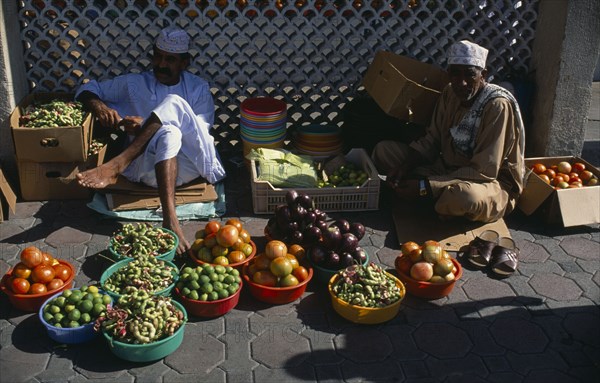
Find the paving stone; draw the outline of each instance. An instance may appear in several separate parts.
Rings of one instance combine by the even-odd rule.
[[[310,351],[310,345],[308,339],[303,337],[291,328],[286,326],[272,331],[264,331],[252,341],[251,345],[252,359],[271,368],[287,368],[301,365],[308,358]]]
[[[328,333],[324,331],[320,331],[311,329],[307,329],[302,332],[302,336],[306,337],[309,341],[311,351],[308,357],[307,362],[315,366],[331,364],[339,364],[344,360],[341,356],[337,354],[333,341],[335,334]]]
[[[28,351],[24,351],[18,347],[11,345],[0,349],[0,365],[5,366],[10,366],[10,368],[2,367],[1,370],[1,380],[4,382],[21,382],[31,380],[37,375],[43,372],[49,360],[49,355],[46,353],[32,353]]]
[[[515,296],[515,294],[512,290],[509,285],[504,282],[483,276],[481,277],[473,278],[465,282],[462,288],[470,299],[481,302],[488,300],[492,302],[496,299]]]
[[[198,374],[194,373],[190,374],[181,374],[174,370],[170,370],[165,374],[163,378],[163,382],[167,383],[188,383],[192,382],[215,383],[224,383],[228,382],[225,372],[217,368],[206,374]],[[228,381],[232,383],[236,383],[239,381],[233,380]]]
[[[598,260],[600,252],[600,243],[592,241],[588,239],[569,237],[561,241],[560,246],[569,254],[575,257],[590,260]]]
[[[594,346],[600,345],[600,326],[597,325],[600,323],[600,316],[597,307],[593,311],[591,310],[584,312],[576,312],[568,313],[563,321],[564,327],[574,339],[580,342]]]
[[[137,381],[163,383],[163,375],[171,369],[161,361],[158,362],[153,363],[149,366],[143,365],[145,366],[136,367],[129,369],[129,373],[135,377]]]
[[[541,353],[547,345],[549,341],[541,328],[535,324],[527,320],[519,318],[502,318],[495,321],[490,328],[490,332],[497,343],[501,346],[518,353]]]
[[[129,381],[133,381],[133,377],[127,373],[128,369],[136,366],[135,362],[128,362],[117,357],[110,351],[106,342],[101,336],[91,342],[68,349],[69,355],[73,361],[75,370],[84,377],[91,380],[98,379],[106,379],[125,382]]]
[[[551,274],[538,274],[533,276],[530,281],[530,284],[537,293],[543,296],[560,301],[574,301],[583,294],[581,290],[573,280],[562,276],[550,273]]]
[[[595,301],[599,301],[600,295],[600,287],[595,284],[592,280],[592,276],[590,274],[583,272],[578,272],[576,273],[566,273],[565,277],[572,279],[582,290],[583,296]]]
[[[400,251],[395,249],[391,249],[386,247],[380,249],[376,252],[376,256],[380,265],[386,266],[393,269],[395,260],[399,255]]]
[[[496,356],[490,356],[482,358],[490,372],[490,376],[497,375],[498,372],[510,372],[511,368],[507,361],[504,357]]]
[[[439,377],[453,376],[465,382],[470,382],[469,377],[475,375],[473,376],[483,377],[487,376],[488,371],[482,359],[478,356],[472,354],[468,354],[460,358],[454,359],[444,359],[440,360],[433,357],[428,357],[425,361],[425,363],[432,376]]]
[[[390,357],[388,360],[378,363],[371,363],[366,366],[349,361],[342,364],[341,370],[344,377],[344,381],[351,382],[376,381],[379,382],[395,382],[402,381],[404,378],[402,370],[394,357]]]
[[[503,383],[508,382],[515,383],[519,383],[523,382],[523,376],[512,372],[495,372],[497,373],[492,373],[487,377],[487,381],[491,383]],[[544,383],[549,383],[548,381]]]
[[[271,382],[275,383],[286,382],[286,383],[312,381],[316,381],[316,374],[312,366],[305,365],[297,367],[275,368],[268,368],[262,365],[254,369],[254,380],[257,382],[264,382],[266,383]]]
[[[431,375],[424,361],[417,361],[409,360],[400,362],[401,367],[403,372],[407,379],[407,381],[413,381],[416,379],[431,378]]]
[[[339,353],[346,358],[357,363],[367,363],[381,361],[385,360],[393,351],[393,346],[388,336],[383,332],[375,328],[371,328],[353,327],[341,334],[337,335],[334,339],[334,343]]]
[[[342,373],[339,366],[335,365],[324,365],[320,366],[316,366],[315,371],[318,382],[326,382],[337,383],[343,381]]]
[[[26,231],[25,234],[23,228],[15,224],[8,222],[0,223],[0,241],[6,241],[12,243],[22,243],[28,240]]]
[[[472,349],[473,345],[467,333],[463,330],[455,326],[444,323],[435,323],[437,324],[426,323],[417,328],[413,333],[413,337],[417,346],[426,353],[440,359],[449,358],[464,357]]]
[[[64,226],[55,231],[46,237],[45,242],[49,245],[55,247],[55,248],[62,247],[69,244],[81,244],[87,242],[91,239],[91,234],[87,232],[71,227]]]
[[[550,382],[573,383],[577,383],[581,381],[573,377],[567,375],[562,372],[555,369],[544,369],[542,370],[536,370],[529,372],[523,381],[524,383],[535,382]]]
[[[211,336],[206,336],[202,342],[195,340],[195,337],[184,334],[183,342],[175,352],[165,358],[165,364],[178,372],[183,374],[198,373],[203,373],[208,374],[225,360],[225,344]]]
[[[116,377],[111,376],[107,377],[102,377],[94,378],[93,381],[95,382],[118,383],[133,383],[136,378],[124,371],[124,373]],[[90,380],[86,377],[82,375],[77,375],[74,379],[69,382],[72,383],[88,383]]]
[[[536,243],[533,243],[529,241],[519,241],[517,244],[520,250],[519,255],[519,261],[526,263],[537,263],[546,261],[550,256],[544,247]]]
[[[255,335],[249,331],[249,324],[247,318],[240,314],[234,318],[229,317],[229,313],[225,316],[226,328],[225,333],[219,338],[226,346],[227,353],[225,361],[220,364],[220,368],[227,372],[227,379],[235,381],[250,381],[252,378],[252,370],[259,364],[252,359],[250,342],[255,339]]]
[[[496,355],[503,355],[504,349],[496,343],[489,330],[490,325],[486,322],[473,321],[461,322],[456,325],[465,332],[468,336],[473,345],[470,351],[475,354],[486,357]]]
[[[76,376],[76,373],[73,369],[73,364],[71,360],[63,358],[56,356],[51,356],[47,366],[45,370],[41,373],[36,376],[36,380],[37,379],[42,382],[64,382]]]
[[[389,339],[391,342],[394,349],[393,358],[403,363],[410,360],[421,360],[425,358],[427,354],[418,347],[413,337],[414,327],[407,325],[389,325],[381,328],[381,331],[387,334]]]

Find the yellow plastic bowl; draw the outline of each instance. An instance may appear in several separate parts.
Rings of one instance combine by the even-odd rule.
[[[399,313],[400,305],[405,296],[405,288],[402,282],[394,276],[388,273],[385,274],[389,277],[392,278],[400,290],[400,299],[392,304],[391,305],[379,308],[372,308],[352,305],[342,300],[335,295],[332,289],[333,286],[340,274],[336,274],[329,280],[328,289],[334,310],[342,317],[352,322],[360,324],[379,324],[391,320]]]

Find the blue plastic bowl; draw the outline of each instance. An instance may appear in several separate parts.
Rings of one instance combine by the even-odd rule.
[[[51,300],[63,294],[62,291],[47,299],[40,308],[38,314],[39,319],[46,329],[49,337],[58,343],[69,344],[74,344],[85,343],[95,338],[98,334],[98,332],[94,331],[95,320],[82,326],[74,328],[62,328],[56,327],[48,323],[43,317],[43,309]],[[98,291],[103,294],[107,292],[102,290]],[[78,289],[70,289],[72,290],[79,290]]]
[[[157,259],[168,261],[173,261],[176,253],[176,251],[179,245],[179,240],[178,236],[174,232],[170,230],[165,228],[160,228],[164,231],[169,233],[173,235],[175,239],[175,244],[173,248],[167,252],[157,256]],[[109,245],[108,249],[113,259],[117,261],[126,260],[130,260],[134,258],[128,257],[122,255],[118,253],[113,249],[112,245]]]
[[[188,319],[186,309],[178,302],[172,299],[172,303],[184,314],[184,321],[177,331],[172,335],[159,341],[145,344],[131,344],[118,341],[113,339],[110,335],[103,331],[102,333],[107,342],[110,349],[113,354],[118,357],[125,360],[135,362],[149,362],[159,360],[173,353],[182,344],[185,329],[185,325]]]
[[[104,287],[105,282],[107,281],[109,277],[113,274],[119,269],[123,267],[128,263],[133,261],[133,259],[126,259],[116,263],[105,270],[100,279],[100,286]],[[179,278],[178,268],[175,264],[169,261],[165,261],[166,264],[174,268],[173,275],[174,276],[172,284],[166,288],[159,291],[153,292],[152,295],[166,296],[170,296],[171,292],[175,286]],[[123,295],[107,289],[103,290],[109,295],[116,303],[121,296]]]

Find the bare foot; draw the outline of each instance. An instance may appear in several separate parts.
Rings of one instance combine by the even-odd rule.
[[[109,185],[114,184],[117,182],[118,171],[117,171],[116,167],[109,163],[107,163],[99,166],[99,167],[88,170],[77,174],[78,183],[82,186],[90,188],[99,189],[104,188]]]
[[[182,255],[186,253],[190,248],[190,243],[186,240],[180,225],[178,221],[174,221],[176,222],[173,224],[167,222],[163,222],[163,227],[172,231],[178,236],[179,240],[179,244],[175,254]]]

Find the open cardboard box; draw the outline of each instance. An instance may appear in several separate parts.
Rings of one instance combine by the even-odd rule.
[[[0,169],[0,222],[2,222],[9,219],[9,208],[14,214],[15,212],[17,198],[16,195],[7,180],[1,168]]]
[[[585,186],[581,188],[574,188],[555,190],[553,186],[549,185],[534,173],[530,171],[524,191],[520,197],[518,206],[524,214],[529,215],[538,212],[546,222],[561,224],[566,227],[589,224],[600,223],[600,186]],[[586,169],[591,171],[595,175],[600,178],[600,171],[591,164],[581,158],[572,156],[564,156],[560,157],[542,157],[526,158],[525,163],[528,169],[535,163],[542,163],[548,167],[557,164],[562,161],[567,161],[571,163],[580,162],[586,165]]]
[[[161,206],[158,190],[142,184],[129,181],[120,175],[116,184],[111,185],[105,189],[108,208],[113,211],[135,210],[146,209],[155,209]],[[204,178],[199,178],[176,188],[175,193],[175,206],[189,203],[208,202],[217,200],[218,196],[213,185],[208,184]]]
[[[86,161],[80,162],[44,162],[24,161],[18,160],[17,164],[22,198],[27,201],[59,200],[70,199],[85,199],[91,197],[91,189],[86,188],[79,185],[76,178],[76,174],[89,169],[94,168],[103,163],[106,152],[106,145],[98,153],[90,156]]]
[[[10,124],[15,148],[16,156],[19,161],[42,162],[85,162],[88,158],[88,152],[93,132],[93,119],[91,113],[87,113],[81,126],[50,127],[30,128],[20,126],[19,119],[23,115],[25,107],[34,103],[46,103],[54,100],[73,101],[75,94],[67,93],[44,92],[46,93],[34,93],[25,97],[13,111],[10,116]]]
[[[387,114],[400,119],[423,125],[428,125],[430,121],[437,101],[443,89],[449,82],[447,73],[439,67],[385,51],[379,51],[365,74],[363,81],[364,87],[377,103]]]

